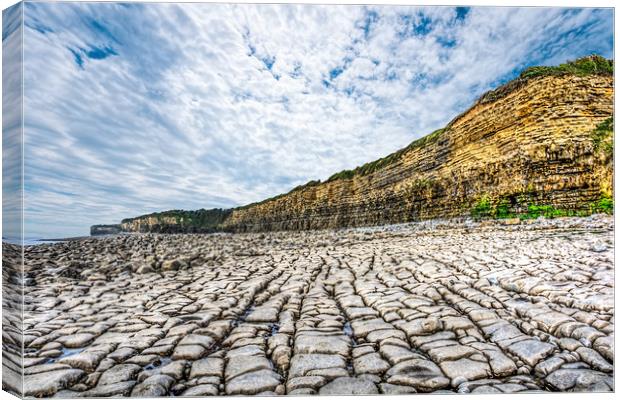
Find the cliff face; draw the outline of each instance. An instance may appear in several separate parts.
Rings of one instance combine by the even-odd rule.
[[[180,233],[210,233],[219,230],[220,225],[230,214],[232,210],[214,209],[206,210],[202,209],[193,211],[175,210],[151,214],[138,217],[125,219],[121,222],[120,227],[123,232],[133,232]]]
[[[113,224],[109,225],[95,225],[91,226],[90,231],[90,236],[104,235],[113,234],[117,234],[122,232],[122,228],[121,225],[117,224]]]
[[[422,219],[467,215],[483,199],[487,199],[492,208],[501,203],[513,213],[525,212],[533,204],[549,205],[565,210],[586,210],[604,196],[612,196],[612,157],[596,148],[591,133],[613,113],[613,76],[585,75],[538,76],[507,92],[490,93],[422,145],[407,150],[394,161],[371,173],[312,185],[268,201],[236,209],[221,225],[224,230],[242,232],[249,231],[314,229],[398,223]]]
[[[163,232],[168,233],[174,233],[182,231],[181,228],[182,224],[176,218],[164,216],[159,217],[151,216],[144,216],[128,220],[124,220],[121,224],[122,230],[125,232],[139,232],[143,233],[150,232],[155,232],[159,233]]]

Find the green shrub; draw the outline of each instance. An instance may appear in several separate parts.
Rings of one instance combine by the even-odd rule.
[[[608,118],[599,124],[592,133],[592,138],[595,150],[600,150],[609,157],[613,157],[613,131],[614,127],[613,122],[613,116]]]
[[[327,181],[328,182],[340,179],[349,179],[353,178],[354,174],[355,176],[354,171],[350,170],[343,170],[330,176]]]
[[[604,213],[612,215],[614,210],[614,202],[613,198],[609,196],[603,195],[597,202],[591,205],[591,212],[596,213]]]
[[[588,208],[578,210],[566,209],[559,209],[552,205],[531,204],[527,207],[527,211],[518,214],[511,211],[511,204],[509,200],[505,198],[499,200],[494,207],[488,194],[483,194],[474,204],[470,211],[471,216],[477,219],[491,217],[497,219],[504,219],[517,217],[522,220],[536,219],[540,217],[548,218],[571,217],[577,216],[582,217],[597,213],[613,214],[614,208],[614,201],[611,196],[603,194],[597,201],[590,204]]]
[[[519,78],[526,79],[541,76],[573,74],[579,76],[596,75],[613,75],[614,68],[613,65],[613,60],[609,60],[596,54],[555,66],[539,66],[529,67],[521,73]]]
[[[491,204],[488,195],[484,194],[474,205],[471,211],[471,215],[476,218],[487,217],[491,215]]]
[[[476,218],[491,217],[499,219],[503,219],[512,218],[517,216],[509,210],[511,205],[509,199],[501,199],[494,207],[488,194],[483,194],[475,204],[471,210],[471,215]]]
[[[549,218],[555,215],[556,210],[553,206],[549,205],[528,205],[528,215],[532,218],[537,218],[543,216]]]
[[[299,185],[295,187],[286,194],[291,193],[311,187],[320,185],[322,181],[318,180],[311,180],[305,184]]]
[[[587,212],[555,208],[553,205],[542,205],[532,204],[528,206],[528,213],[518,215],[520,219],[535,219],[540,217],[551,218],[562,217],[583,216],[587,215]]]
[[[510,212],[510,202],[506,199],[501,199],[495,208],[493,213],[495,218],[502,219],[510,218],[514,218],[515,214]]]

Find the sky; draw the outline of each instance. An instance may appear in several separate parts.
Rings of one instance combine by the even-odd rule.
[[[287,191],[310,180],[324,180],[336,172],[382,157],[441,127],[469,107],[483,93],[517,76],[523,68],[533,65],[552,65],[594,53],[613,59],[613,13],[611,9],[359,6],[94,3],[26,3],[24,9],[24,55],[25,237],[62,237],[87,235],[91,224],[119,222],[123,218],[170,209],[228,208],[258,201]]]
[[[21,37],[23,30],[21,4],[3,10],[2,41],[2,127],[2,220],[3,238],[8,237],[14,239],[21,238],[22,226],[22,129],[21,96],[22,69],[21,56]]]

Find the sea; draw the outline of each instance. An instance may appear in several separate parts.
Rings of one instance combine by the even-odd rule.
[[[24,246],[33,246],[37,245],[57,243],[70,241],[89,238],[96,238],[105,237],[109,235],[100,235],[98,236],[87,236],[77,237],[52,239],[48,238],[24,238],[23,243]],[[1,241],[17,245],[21,245],[22,241],[18,238],[9,238],[3,237]]]

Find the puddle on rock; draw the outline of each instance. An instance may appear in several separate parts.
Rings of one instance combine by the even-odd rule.
[[[354,334],[353,330],[349,321],[348,321],[344,323],[343,330],[345,334],[346,335],[351,339],[353,347],[354,346],[358,345],[357,344]]]
[[[153,369],[162,367],[170,363],[171,363],[171,358],[167,357],[161,357],[161,358],[149,364],[144,367],[144,370],[151,370]]]
[[[234,321],[232,325],[234,329],[242,323],[245,322],[248,316],[253,312],[255,308],[253,304],[245,310],[243,314]]]
[[[271,336],[273,336],[279,332],[279,328],[280,328],[279,324],[275,323],[274,322],[271,326]]]
[[[71,348],[71,349],[62,347],[64,348],[61,348],[61,353],[62,354],[57,357],[48,359],[45,363],[49,364],[57,362],[57,361],[82,352],[85,348]]]

